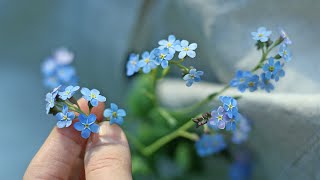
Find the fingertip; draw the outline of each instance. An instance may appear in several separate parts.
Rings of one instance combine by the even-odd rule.
[[[103,113],[105,106],[105,104],[101,102],[99,102],[98,106],[92,108],[92,109],[91,113],[95,114],[97,117],[97,121],[100,122],[102,121],[104,117],[103,118]],[[88,101],[83,98],[80,98],[78,101],[78,103],[82,111],[85,111],[83,112],[87,113],[89,112]]]

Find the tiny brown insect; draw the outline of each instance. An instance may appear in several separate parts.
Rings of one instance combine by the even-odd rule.
[[[206,124],[211,116],[211,114],[209,113],[205,113],[203,114],[199,117],[197,118],[193,118],[192,121],[196,123],[196,126],[197,128],[204,125],[205,124]]]

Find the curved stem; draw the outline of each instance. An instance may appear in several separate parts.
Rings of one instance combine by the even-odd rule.
[[[149,156],[151,155],[163,146],[173,140],[180,136],[182,131],[185,131],[193,126],[195,124],[191,121],[189,119],[186,123],[179,128],[169,134],[166,135],[155,141],[155,142],[148,146],[143,149],[142,151],[144,155]]]

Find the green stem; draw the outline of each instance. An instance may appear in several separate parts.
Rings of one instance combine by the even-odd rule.
[[[183,137],[192,141],[195,141],[199,140],[199,136],[197,134],[188,132],[189,131],[179,131],[179,136],[182,137]]]
[[[170,64],[173,64],[177,66],[181,69],[187,73],[188,71],[189,73],[189,68],[186,67],[181,64],[182,60],[181,62],[179,61],[169,61]]]
[[[172,127],[176,126],[177,122],[177,121],[169,112],[164,109],[160,107],[158,107],[157,110],[162,117],[166,120],[167,120],[168,124]]]
[[[149,156],[151,155],[163,146],[168,143],[180,136],[182,131],[185,131],[193,126],[195,124],[191,121],[189,119],[186,123],[179,128],[169,134],[166,135],[155,141],[155,142],[148,146],[143,149],[142,151],[144,155]]]

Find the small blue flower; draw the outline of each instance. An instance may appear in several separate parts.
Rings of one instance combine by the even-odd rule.
[[[62,110],[63,111],[56,114],[56,119],[58,120],[57,124],[58,128],[61,128],[68,127],[72,124],[72,120],[76,117],[75,116],[74,112],[68,112],[68,106],[64,105]]]
[[[236,77],[230,81],[230,86],[233,87],[238,87],[238,89],[240,92],[244,92],[246,89],[247,87],[248,89],[247,79],[252,76],[251,72],[249,71],[242,71],[240,70],[236,72]]]
[[[63,100],[69,99],[74,95],[77,90],[79,90],[80,87],[78,86],[73,87],[75,86],[69,86],[65,88],[65,91],[61,92],[59,92],[59,98]]]
[[[201,76],[205,73],[202,71],[197,71],[197,70],[193,68],[194,69],[190,69],[188,74],[186,74],[183,78],[183,80],[187,81],[186,82],[186,86],[190,87],[193,83],[193,82],[197,82],[201,81],[201,77],[199,76]]]
[[[252,153],[247,150],[241,150],[239,153],[239,151],[235,153],[235,158],[234,156],[235,161],[230,165],[229,174],[230,180],[252,180],[253,172],[253,166],[252,159],[250,154]]]
[[[106,100],[107,99],[103,96],[99,94],[101,93],[97,90],[95,89],[90,90],[87,88],[82,88],[81,91],[82,95],[83,93],[83,98],[90,102],[92,106],[98,106],[98,102],[105,102]]]
[[[57,76],[53,75],[54,76],[45,76],[43,81],[45,86],[51,88],[52,88],[56,87],[60,85],[60,82]]]
[[[178,56],[179,59],[183,59],[187,54],[190,58],[194,58],[196,56],[196,52],[193,50],[197,49],[197,44],[195,43],[191,43],[189,46],[189,42],[186,40],[182,40],[179,44],[175,46],[176,51],[179,51],[180,52]]]
[[[288,45],[291,45],[292,43],[291,39],[289,38],[286,32],[282,29],[280,29],[280,34],[281,38],[285,39],[284,40],[284,43]]]
[[[265,77],[268,79],[273,79],[277,76],[278,70],[279,72],[282,68],[282,67],[280,63],[280,61],[275,62],[273,57],[271,57],[268,59],[268,63],[264,64],[263,69],[263,70],[265,73]]]
[[[74,58],[74,54],[66,48],[62,47],[58,49],[57,49],[54,54],[54,59],[56,60],[57,64],[62,65],[67,65],[71,63],[72,63],[72,62]]]
[[[211,117],[208,123],[208,127],[212,128],[213,129],[219,128],[220,129],[224,129],[226,125],[227,115],[226,115],[223,107],[222,106],[218,106],[220,107],[216,110],[213,110],[211,113]]]
[[[247,78],[246,83],[247,83],[247,87],[248,87],[250,92],[252,92],[256,90],[257,90],[259,83],[259,76],[257,75],[252,75],[251,77]]]
[[[281,69],[273,76],[275,77],[273,77],[275,81],[279,81],[280,77],[284,77],[285,75],[285,71],[282,69]],[[284,66],[282,65],[281,65],[282,67]]]
[[[119,125],[122,125],[123,121],[123,117],[127,116],[126,115],[126,113],[124,109],[119,109],[117,105],[113,103],[111,103],[111,107],[110,109],[106,109],[104,112],[104,117],[109,118],[110,118],[110,123],[111,125],[115,123]]]
[[[236,144],[240,144],[244,142],[248,139],[250,131],[251,131],[251,126],[249,122],[245,117],[240,114],[239,115],[239,125],[233,133],[232,138],[232,142]]]
[[[47,76],[49,76],[53,74],[53,72],[54,74],[57,66],[57,64],[54,59],[50,58],[49,58],[45,60],[42,65],[41,69],[43,74]]]
[[[223,107],[228,117],[231,118],[238,115],[237,100],[234,99],[234,98],[227,96],[220,96],[219,100],[223,103]]]
[[[139,71],[140,67],[138,66],[139,56],[138,54],[132,54],[134,53],[130,54],[129,59],[126,66],[127,68],[127,76],[131,76],[135,73]]]
[[[168,38],[168,40],[161,40],[157,43],[160,45],[159,48],[160,49],[168,48],[170,53],[173,54],[174,54],[176,50],[175,49],[174,47],[176,47],[174,46],[180,43],[180,41],[175,39],[177,38],[173,35],[169,35]]]
[[[274,91],[274,86],[270,81],[270,79],[267,79],[264,72],[263,74],[262,72],[261,77],[260,88],[263,89],[265,89],[269,94],[273,89]]]
[[[47,103],[46,106],[46,113],[49,114],[51,107],[52,109],[55,105],[55,99],[58,93],[58,91],[61,86],[58,86],[58,87],[54,89],[51,93],[47,93],[46,95],[46,99],[45,99]]]
[[[157,67],[157,65],[155,61],[155,56],[152,51],[150,54],[149,52],[145,51],[142,55],[142,59],[138,62],[138,66],[141,67],[144,73],[148,73],[153,69]]]
[[[71,66],[58,66],[57,69],[57,75],[59,79],[62,83],[67,83],[71,81],[72,79],[76,74],[75,68]]]
[[[292,58],[292,54],[290,50],[288,49],[286,44],[282,44],[279,49],[279,52],[278,52],[281,57],[287,62],[289,62]]]
[[[253,39],[257,41],[266,42],[268,41],[269,37],[272,33],[272,31],[267,31],[265,27],[262,27],[258,28],[257,32],[252,32],[251,34]]]
[[[233,116],[233,117],[226,120],[226,130],[229,131],[235,131],[236,129],[236,125],[239,121],[239,115],[237,114]]]
[[[77,122],[74,124],[74,128],[78,131],[81,131],[81,136],[85,139],[89,138],[91,132],[96,133],[100,132],[99,131],[99,124],[98,126],[95,122],[96,120],[96,116],[94,114],[90,114],[87,118],[87,116],[83,114],[80,114],[78,118],[79,120],[79,122]]]
[[[200,157],[205,157],[219,152],[225,149],[226,148],[226,144],[222,135],[218,134],[211,135],[209,134],[203,134],[198,141],[196,141],[195,145],[197,153]]]
[[[168,48],[165,48],[161,50],[157,48],[153,50],[154,54],[156,57],[156,62],[157,64],[162,66],[162,68],[167,68],[168,66],[168,61],[172,59],[174,55],[170,53]]]

